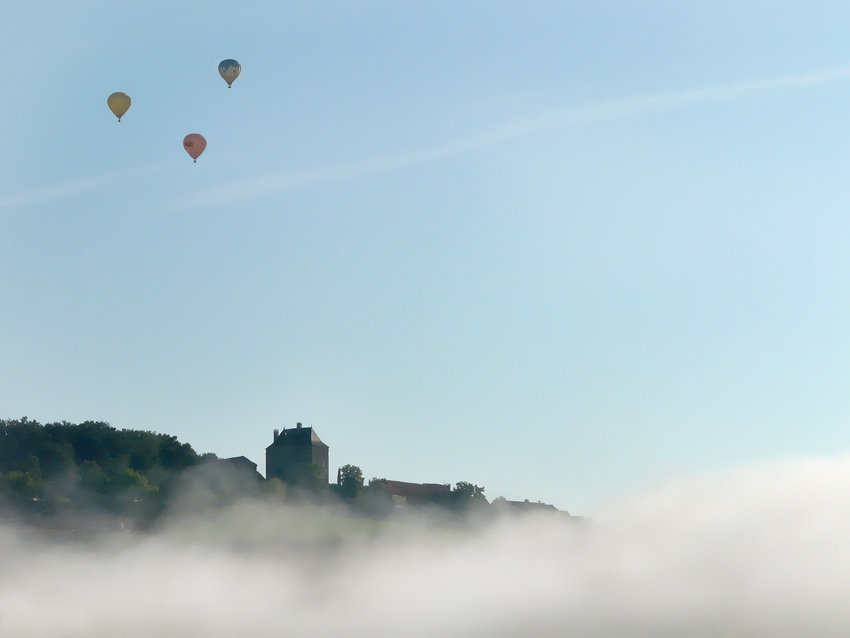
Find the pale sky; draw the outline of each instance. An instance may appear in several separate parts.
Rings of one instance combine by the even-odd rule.
[[[0,198],[0,418],[107,422],[177,435],[200,452],[248,456],[262,468],[273,428],[312,425],[330,448],[331,469],[352,462],[368,477],[484,485],[487,497],[541,500],[583,515],[647,486],[767,461],[850,451],[850,251],[850,5],[842,2],[676,2],[328,1],[231,3],[210,1],[119,5],[103,2],[18,3],[5,9],[0,31],[7,59],[0,109],[4,126]],[[181,147],[184,134],[202,132],[209,145],[195,165]],[[129,93],[133,105],[119,124],[105,104],[114,90]],[[237,58],[243,72],[229,90],[216,69],[222,58]]]

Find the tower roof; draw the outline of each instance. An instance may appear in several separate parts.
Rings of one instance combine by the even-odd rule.
[[[279,434],[275,436],[272,444],[267,447],[267,449],[276,446],[286,445],[287,446],[309,446],[328,447],[319,437],[312,427],[302,427],[300,425],[295,428],[289,428],[281,430]]]

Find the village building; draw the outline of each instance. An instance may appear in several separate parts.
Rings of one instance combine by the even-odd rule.
[[[312,427],[303,427],[301,423],[297,423],[295,428],[279,430],[275,429],[273,441],[266,449],[266,479],[277,478],[286,483],[298,483],[305,480],[310,480],[317,472],[320,483],[326,486],[329,480],[329,448],[318,436]]]
[[[245,456],[231,457],[218,460],[219,466],[228,469],[238,475],[256,480],[263,480],[263,476],[257,471],[257,464],[253,462]]]
[[[532,502],[527,499],[523,501],[513,501],[502,498],[494,500],[493,505],[503,510],[512,511],[519,513],[534,512],[559,512],[568,515],[570,514],[564,510],[558,510],[554,505],[541,502]]]
[[[389,493],[393,502],[398,505],[410,505],[432,503],[448,498],[450,491],[450,484],[416,483],[381,479],[376,483]]]

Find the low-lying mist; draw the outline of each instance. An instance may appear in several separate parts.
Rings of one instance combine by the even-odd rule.
[[[432,512],[403,512],[382,520],[363,519],[342,509],[284,506],[256,500],[189,513],[177,506],[153,532],[102,531],[80,541],[19,526],[0,527],[0,637],[141,637],[145,638],[267,636],[425,637],[578,636],[850,636],[850,457],[798,461],[741,471],[718,478],[673,483],[629,499],[584,522],[548,512],[461,521]]]

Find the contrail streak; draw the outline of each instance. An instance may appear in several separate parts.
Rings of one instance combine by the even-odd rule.
[[[176,208],[201,207],[284,192],[304,187],[367,175],[382,173],[477,151],[520,137],[568,127],[640,116],[652,112],[685,107],[692,104],[729,100],[770,91],[796,89],[834,83],[850,77],[850,65],[800,74],[621,98],[578,106],[543,110],[534,115],[503,124],[444,144],[375,157],[342,164],[291,171],[278,171],[201,191],[179,201]]]
[[[680,108],[693,104],[728,100],[773,91],[798,89],[834,83],[850,78],[850,65],[806,73],[614,99],[584,105],[549,109],[438,145],[372,157],[340,164],[295,170],[278,171],[205,189],[178,200],[173,207],[179,209],[195,208],[266,196],[306,187],[368,175],[378,174],[474,152],[525,136],[558,129],[634,117],[658,111]],[[59,201],[100,188],[117,177],[160,170],[147,168],[77,179],[0,198],[0,210],[24,207],[41,203]]]
[[[117,179],[138,176],[162,171],[177,165],[173,162],[168,164],[160,164],[152,166],[145,166],[107,173],[97,176],[83,177],[7,196],[0,200],[0,211],[15,208],[21,208],[35,204],[68,200],[73,196],[93,191]]]

